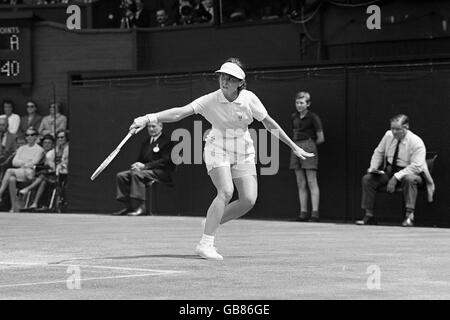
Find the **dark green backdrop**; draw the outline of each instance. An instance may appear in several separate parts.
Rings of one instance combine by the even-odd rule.
[[[449,175],[445,169],[449,153],[449,134],[447,128],[450,72],[445,66],[421,67],[402,66],[390,67],[343,67],[297,70],[281,70],[269,72],[251,72],[248,77],[248,89],[256,92],[270,113],[290,135],[291,129],[290,116],[294,109],[293,97],[298,90],[308,90],[312,96],[312,110],[322,118],[326,142],[319,147],[320,159],[319,181],[321,190],[321,213],[323,219],[351,220],[359,216],[360,178],[367,167],[373,150],[389,126],[388,119],[396,113],[407,113],[411,119],[411,129],[422,137],[429,150],[437,151],[439,155],[434,174],[438,187],[435,204],[429,205],[423,201],[424,195],[418,200],[417,219],[424,223],[443,225],[448,220],[449,202],[447,198]],[[201,95],[217,89],[216,79],[210,74],[196,74],[165,77],[138,74],[125,80],[123,74],[101,80],[72,84],[70,88],[71,134],[71,154],[69,194],[70,212],[108,212],[116,210],[119,206],[115,201],[115,173],[126,168],[136,159],[139,146],[144,137],[144,133],[131,139],[107,169],[93,183],[88,179],[97,166],[115,147],[125,134],[134,117],[143,114],[186,104]],[[215,193],[204,165],[180,165],[176,174],[176,189],[158,193],[158,210],[167,214],[204,215]],[[247,216],[256,218],[285,219],[295,216],[299,209],[295,179],[292,171],[288,170],[289,150],[283,144],[280,149],[280,170],[276,176],[259,176],[259,196],[256,206]],[[395,221],[399,219],[400,200],[393,197],[379,203],[380,215],[385,219]],[[176,128],[185,128],[193,132],[193,120],[201,120],[198,115],[178,123],[165,125],[165,130],[169,133]],[[92,78],[92,74],[86,74],[81,77],[87,79]],[[254,123],[253,128],[261,128],[261,123]],[[210,127],[203,121],[203,131]]]

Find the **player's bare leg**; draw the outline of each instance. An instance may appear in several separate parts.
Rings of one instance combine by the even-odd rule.
[[[195,252],[205,259],[216,260],[223,260],[222,256],[218,254],[214,246],[214,238],[224,212],[226,205],[228,204],[232,197],[234,189],[230,168],[228,167],[220,167],[211,169],[210,176],[217,191],[217,195],[211,204],[207,212],[206,222],[205,224],[204,233],[200,242],[197,246]]]
[[[220,224],[223,224],[231,220],[236,219],[246,214],[250,210],[252,209],[256,201],[258,192],[257,177],[255,176],[247,176],[243,177],[234,179],[234,183],[238,191],[239,199],[234,201],[226,206]]]
[[[210,174],[212,181],[217,191],[217,195],[211,204],[207,212],[207,216],[206,220],[204,233],[208,235],[214,236],[221,221],[226,207],[231,199],[232,198],[234,189],[230,169],[229,167],[219,167],[212,170]]]

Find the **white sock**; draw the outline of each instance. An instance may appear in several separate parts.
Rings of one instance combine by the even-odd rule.
[[[208,235],[204,234],[203,234],[201,239],[200,242],[200,243],[205,245],[212,246],[214,245],[214,238],[216,237]]]

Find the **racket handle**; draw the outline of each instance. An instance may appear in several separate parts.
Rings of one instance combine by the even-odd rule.
[[[143,127],[137,128],[130,130],[130,133],[134,135],[135,134],[139,133],[140,131],[144,129],[145,126],[141,126]]]

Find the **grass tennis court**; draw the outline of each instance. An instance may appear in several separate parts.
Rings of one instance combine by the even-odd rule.
[[[394,226],[361,226],[339,223],[304,223],[284,221],[244,220],[233,221],[221,227],[216,238],[216,246],[225,259],[220,262],[203,260],[194,254],[194,247],[202,234],[200,217],[150,216],[127,217],[91,214],[52,214],[0,213],[0,299],[187,299],[191,300],[204,299],[258,300],[263,299],[285,300],[310,299],[450,299],[450,256],[448,248],[450,229],[430,228],[405,228]],[[380,289],[373,289],[373,277],[367,271],[379,270]]]

